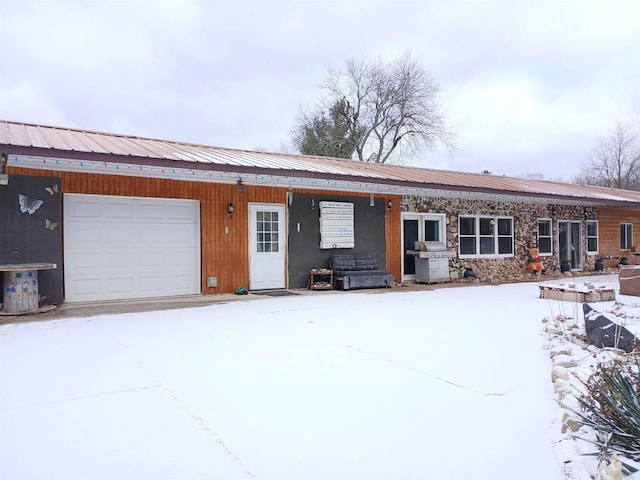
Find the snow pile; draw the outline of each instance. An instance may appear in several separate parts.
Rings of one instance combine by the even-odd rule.
[[[574,412],[581,411],[577,398],[586,391],[584,384],[592,373],[595,365],[621,359],[630,356],[623,351],[613,348],[599,348],[587,344],[584,323],[584,316],[574,307],[572,312],[559,313],[543,319],[545,333],[549,339],[548,349],[551,362],[551,378],[556,399],[560,408],[561,417],[555,420],[560,432],[555,444],[557,454],[563,465],[565,478],[579,480],[586,479],[609,480],[620,480],[622,476],[622,465],[616,453],[598,463],[597,448],[592,442],[596,439],[595,431],[586,426],[582,426]],[[637,335],[640,330],[640,306],[633,297],[627,297],[622,301],[599,303],[590,305],[613,321],[627,328]],[[640,478],[639,473],[626,478]]]

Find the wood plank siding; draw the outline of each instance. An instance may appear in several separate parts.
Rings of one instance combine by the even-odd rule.
[[[239,285],[249,286],[249,228],[248,215],[249,203],[270,203],[286,205],[288,188],[282,188],[245,185],[243,191],[238,191],[235,184],[222,184],[128,176],[52,171],[37,169],[9,167],[7,173],[34,176],[52,176],[61,178],[61,189],[63,193],[190,199],[200,201],[201,229],[201,288],[203,294],[230,293]],[[398,281],[401,277],[400,238],[400,209],[401,197],[385,195],[383,201],[392,200],[394,206],[391,211],[386,210],[386,249],[387,267]],[[325,190],[294,189],[293,192],[329,195],[338,193]],[[207,277],[218,277],[218,286],[212,290],[207,287]],[[227,216],[227,206],[230,202],[234,204],[234,212],[232,217]],[[369,196],[368,193],[348,193],[355,197]]]
[[[402,196],[385,196],[386,201],[392,200],[392,209],[386,211],[386,253],[387,269],[391,272],[398,283],[402,283],[402,264],[403,256],[400,252],[402,251],[401,208]]]
[[[627,257],[630,264],[633,262],[629,250],[620,250],[620,223],[629,223],[633,224],[633,245],[640,250],[640,210],[636,210],[619,208],[598,208],[599,254],[610,254],[621,257]],[[608,261],[606,265],[610,266],[618,262],[616,261]]]

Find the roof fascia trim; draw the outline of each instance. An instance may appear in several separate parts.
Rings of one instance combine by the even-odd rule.
[[[420,183],[345,175],[324,175],[311,172],[288,170],[283,169],[281,174],[276,174],[277,169],[196,163],[185,169],[184,162],[165,160],[160,162],[156,160],[143,162],[124,162],[105,161],[105,155],[98,159],[72,158],[26,155],[9,153],[8,166],[24,168],[85,173],[131,176],[212,183],[236,183],[239,179],[246,185],[268,186],[285,188],[322,189],[349,192],[374,193],[413,196],[474,199],[479,200],[497,200],[510,202],[553,203],[560,205],[591,206],[610,206],[639,207],[640,203],[611,200],[600,200],[577,197],[557,196],[517,192]]]

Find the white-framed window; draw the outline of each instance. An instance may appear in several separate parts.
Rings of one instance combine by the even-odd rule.
[[[620,223],[620,250],[630,250],[633,243],[633,224],[629,223]]]
[[[512,257],[514,248],[513,227],[513,217],[477,216],[460,215],[458,229],[459,251],[460,258],[480,258],[503,257]]]
[[[539,251],[540,256],[548,256],[552,255],[552,220],[547,218],[538,219],[538,239],[537,239]]]
[[[587,238],[587,254],[597,254],[599,250],[598,229],[598,222],[594,220],[586,220]]]

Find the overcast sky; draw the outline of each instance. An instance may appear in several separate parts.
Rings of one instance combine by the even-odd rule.
[[[501,1],[227,0],[121,0],[0,0],[0,119],[143,136],[241,149],[295,152],[290,145],[290,133],[296,111],[318,99],[325,69],[365,55],[390,60],[410,50],[422,59],[424,66],[441,84],[440,103],[458,137],[459,149],[452,155],[442,151],[424,153],[419,166],[480,173],[485,168],[496,174],[516,176],[538,173],[549,179],[571,179],[579,171],[598,135],[606,133],[616,122],[630,120],[640,109],[640,1],[603,1]]]

